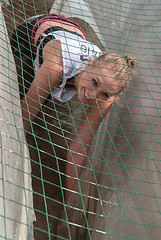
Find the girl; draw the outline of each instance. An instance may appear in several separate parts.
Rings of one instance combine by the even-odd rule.
[[[135,66],[135,61],[131,54],[125,57],[120,57],[119,55],[102,53],[98,47],[88,41],[84,32],[77,24],[72,21],[67,19],[63,16],[51,15],[41,15],[30,18],[19,26],[15,31],[12,37],[11,43],[14,55],[20,55],[25,54],[33,58],[35,75],[31,85],[22,100],[22,113],[24,124],[24,129],[27,130],[30,126],[30,122],[34,121],[35,117],[38,113],[43,103],[44,104],[50,93],[57,99],[62,102],[69,101],[76,93],[80,102],[88,105],[88,109],[82,122],[82,124],[78,130],[78,134],[70,144],[67,154],[66,175],[66,201],[75,187],[76,177],[80,175],[81,167],[84,163],[86,154],[94,132],[96,131],[104,116],[106,116],[111,107],[112,103],[118,94],[120,93],[129,85],[132,73]]]

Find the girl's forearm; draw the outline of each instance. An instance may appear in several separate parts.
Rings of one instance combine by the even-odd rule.
[[[45,100],[48,96],[49,92],[45,91],[44,91],[41,89],[35,84],[36,80],[34,80],[33,83],[30,88],[26,95],[23,99],[21,104],[24,127],[25,130],[29,130],[28,129],[30,125],[30,122],[33,122],[40,109],[42,104],[43,104]]]
[[[23,98],[21,105],[22,109],[22,114],[23,118],[24,128],[25,130],[29,130],[28,129],[30,125],[30,122],[33,122],[39,111],[41,107],[41,103],[42,105],[44,101],[46,97],[47,97],[49,93],[48,92],[45,97],[45,93],[42,100],[41,102],[41,99],[40,94],[36,91],[37,92],[32,92],[31,88],[27,95]]]
[[[55,66],[54,70],[47,69],[46,66],[42,65],[41,69],[40,69],[32,83],[27,93],[23,99],[21,104],[22,108],[22,113],[24,125],[24,129],[27,131],[30,125],[30,122],[34,121],[34,120],[40,109],[42,104],[43,104],[51,91],[51,88],[56,87],[60,84],[61,78],[61,73],[57,70],[58,66]]]
[[[77,136],[74,138],[69,147],[67,154],[66,175],[67,173],[66,182],[66,202],[72,192],[69,190],[73,190],[78,180],[77,179],[79,176],[82,170],[82,166],[84,165],[92,139],[94,137],[95,131],[96,131],[104,116],[106,116],[109,111],[110,107],[107,109],[102,109],[104,110],[97,109],[89,108],[88,113],[85,118],[81,126],[81,128],[79,128],[77,132]]]

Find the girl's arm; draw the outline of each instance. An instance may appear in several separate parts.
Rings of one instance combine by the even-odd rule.
[[[27,93],[23,99],[21,104],[22,108],[22,113],[24,125],[24,129],[27,130],[30,126],[30,122],[34,121],[34,120],[40,109],[42,104],[44,103],[52,89],[52,88],[57,87],[59,84],[60,86],[62,69],[61,61],[60,44],[61,43],[57,42],[56,43],[52,43],[49,45],[45,46],[43,54],[43,57],[44,61],[30,87]],[[54,48],[55,52],[52,52]]]
[[[71,190],[73,190],[77,181],[77,179],[73,179],[80,175],[81,171],[86,159],[86,156],[94,134],[102,120],[107,114],[109,111],[111,107],[114,97],[111,97],[107,102],[101,103],[97,106],[91,106],[89,107],[86,115],[80,127],[77,132],[78,134],[72,141],[69,147],[67,154],[66,175],[67,175],[66,180],[66,201],[67,201],[71,193],[70,189]]]

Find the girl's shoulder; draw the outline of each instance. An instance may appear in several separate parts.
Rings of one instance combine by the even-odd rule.
[[[43,58],[47,65],[52,67],[53,66],[59,66],[60,70],[62,71],[63,60],[62,59],[62,51],[61,44],[60,40],[56,40],[56,38],[53,42],[53,40],[49,42],[44,46],[43,53]]]

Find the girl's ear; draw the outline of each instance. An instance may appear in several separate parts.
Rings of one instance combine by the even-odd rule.
[[[91,59],[89,60],[87,65],[92,65],[94,60],[95,59]]]

